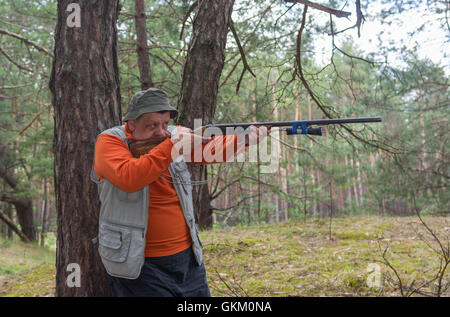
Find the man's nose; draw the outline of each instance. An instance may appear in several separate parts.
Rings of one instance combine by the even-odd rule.
[[[155,136],[163,136],[165,135],[165,131],[163,127],[161,126],[157,128],[155,132]]]

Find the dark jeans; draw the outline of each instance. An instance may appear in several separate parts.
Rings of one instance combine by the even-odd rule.
[[[154,297],[209,297],[210,293],[206,277],[206,273],[204,265],[199,266],[195,259],[192,247],[171,256],[145,258],[145,262],[138,278],[133,280],[115,277],[108,275],[109,283],[111,291],[111,295],[117,297],[145,297],[149,296]]]

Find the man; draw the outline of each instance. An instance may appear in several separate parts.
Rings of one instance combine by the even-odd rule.
[[[170,119],[176,117],[178,111],[170,105],[166,93],[154,87],[135,94],[131,100],[128,113],[124,118],[125,125],[111,128],[103,132],[97,137],[92,178],[98,185],[101,207],[99,221],[98,247],[100,256],[108,274],[112,296],[210,296],[194,212],[191,179],[186,163],[191,161],[193,153],[197,150],[207,153],[224,153],[221,162],[228,160],[227,154],[242,151],[237,146],[236,135],[215,137],[207,139],[194,133],[189,128],[169,126]],[[131,142],[158,137],[168,137],[164,141],[138,158],[134,158],[129,148]],[[252,144],[259,142],[267,133],[267,129],[252,127],[248,140]],[[193,164],[204,164],[208,162],[203,159]],[[190,148],[194,151],[184,151]]]

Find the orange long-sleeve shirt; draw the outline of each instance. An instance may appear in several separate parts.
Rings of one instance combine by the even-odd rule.
[[[173,143],[169,138],[154,148],[148,153],[138,158],[134,158],[125,143],[118,137],[104,133],[98,137],[95,149],[95,159],[94,168],[100,179],[105,178],[121,190],[128,192],[135,192],[149,184],[150,200],[146,239],[145,257],[151,257],[168,256],[182,251],[191,246],[191,239],[189,230],[184,218],[179,200],[174,187],[171,183],[172,178],[167,176],[159,177],[163,174],[170,175],[168,168],[172,161],[171,154]],[[211,138],[210,142],[203,146],[203,153],[209,153],[220,156],[220,160],[226,161],[230,154],[235,155],[238,150],[237,145],[237,139],[235,135],[224,136]],[[193,164],[204,164],[217,163],[209,158],[202,157],[201,161]],[[125,130],[128,139],[134,139],[126,123]]]

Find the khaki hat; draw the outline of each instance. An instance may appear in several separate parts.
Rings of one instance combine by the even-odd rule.
[[[129,105],[128,112],[123,119],[124,123],[130,120],[135,120],[143,114],[147,113],[151,113],[163,111],[170,111],[170,117],[175,118],[178,113],[177,109],[171,106],[169,102],[169,98],[165,92],[159,89],[155,88],[150,88],[144,91],[140,91],[134,94]]]

